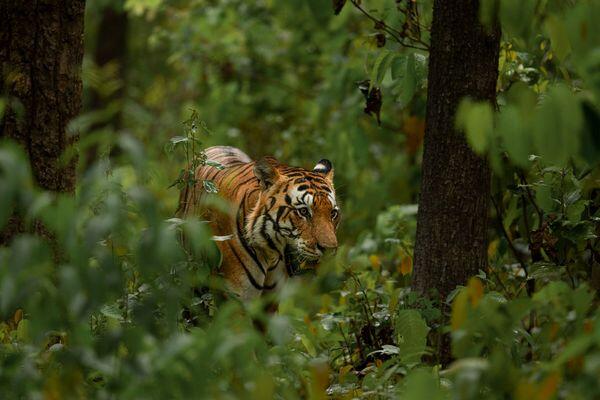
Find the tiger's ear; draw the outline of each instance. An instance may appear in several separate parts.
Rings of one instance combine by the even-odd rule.
[[[316,172],[324,174],[326,178],[332,181],[334,176],[334,171],[332,163],[328,160],[326,159],[322,159],[317,163],[313,169],[314,172]]]
[[[279,173],[277,169],[278,161],[273,157],[268,156],[262,158],[255,162],[254,169],[254,173],[258,180],[263,191],[267,189],[275,183],[279,177]]]

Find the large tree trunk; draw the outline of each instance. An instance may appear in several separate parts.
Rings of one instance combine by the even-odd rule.
[[[479,24],[478,0],[434,0],[429,68],[426,125],[422,171],[422,186],[419,203],[413,284],[413,289],[424,294],[429,294],[430,289],[436,289],[443,300],[454,289],[486,266],[486,234],[488,219],[488,202],[490,194],[490,173],[486,161],[474,154],[467,144],[463,134],[454,130],[455,112],[460,101],[467,96],[477,100],[486,100],[495,105],[500,35],[499,26],[487,28]]]
[[[66,164],[61,163],[60,158],[66,148],[74,144],[78,137],[67,132],[67,126],[70,120],[80,112],[82,100],[82,86],[80,74],[83,52],[84,0],[0,0],[0,17],[2,24],[0,31],[0,83],[9,99],[9,105],[0,123],[0,138],[12,138],[24,147],[29,157],[34,177],[39,186],[48,190],[63,192],[73,192],[75,188],[75,177],[76,157]],[[5,241],[12,237],[11,230],[18,230],[18,218],[13,218],[0,240]]]

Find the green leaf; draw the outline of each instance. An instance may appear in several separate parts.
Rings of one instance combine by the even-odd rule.
[[[310,356],[315,357],[317,354],[316,349],[314,345],[310,339],[305,335],[300,335],[300,339],[305,348],[307,352]]]
[[[113,304],[109,305],[105,305],[100,309],[100,313],[105,316],[109,318],[121,321],[123,318],[123,313],[116,304]]]
[[[405,363],[416,363],[420,362],[421,357],[424,353],[426,348],[427,336],[429,328],[417,310],[401,310],[398,314],[395,325],[401,360]]]
[[[446,397],[440,386],[439,379],[434,376],[431,372],[423,369],[418,369],[413,371],[405,378],[403,395],[400,397],[405,400],[421,400],[425,399],[430,400],[440,400],[446,398]]]
[[[545,164],[565,166],[572,156],[578,154],[580,146],[580,132],[582,125],[582,116],[578,99],[565,85],[557,85],[550,89],[541,106],[535,114],[533,124],[534,144],[537,150],[536,154],[540,155]]]
[[[563,20],[554,15],[549,15],[546,19],[545,26],[551,41],[554,52],[557,57],[562,62],[571,51],[571,47],[566,27]]]
[[[532,22],[535,18],[536,1],[510,0],[503,0],[499,1],[500,9],[500,13],[499,13],[503,36],[527,40],[530,38],[533,25]]]
[[[206,165],[211,166],[218,169],[219,170],[223,170],[225,167],[220,163],[216,161],[208,160],[204,162]]]
[[[517,165],[522,167],[526,167],[530,164],[528,158],[531,151],[532,143],[526,121],[522,118],[518,108],[510,105],[504,107],[499,114],[497,128],[498,135],[502,138],[502,142],[511,160]]]
[[[30,324],[28,320],[24,319],[19,322],[17,329],[16,336],[17,334],[17,339],[21,341],[25,341],[29,339],[29,324]]]
[[[469,99],[465,99],[461,103],[458,108],[456,119],[456,125],[457,129],[462,130],[466,133],[467,140],[474,151],[480,154],[484,153],[488,149],[489,143],[493,134],[493,112],[490,104],[486,102],[474,102]]]
[[[206,192],[209,193],[217,193],[218,191],[218,189],[214,182],[210,180],[203,180],[203,186]]]
[[[544,184],[539,184],[541,185],[536,185],[535,194],[536,202],[541,209],[546,212],[551,212],[556,204],[552,196],[552,187]]]
[[[394,88],[394,94],[397,96],[396,101],[400,103],[402,107],[406,107],[413,98],[419,87],[426,77],[426,68],[427,60],[425,56],[417,53],[411,53],[406,56],[400,56],[393,59],[391,66],[391,71],[392,79],[396,82]]]
[[[371,72],[371,87],[376,86],[380,86],[384,78],[386,73],[390,66],[393,60],[396,56],[396,52],[394,52],[387,50],[382,50],[373,64],[373,68]]]
[[[169,139],[170,142],[174,144],[182,143],[184,142],[188,142],[190,139],[184,136],[174,136]]]

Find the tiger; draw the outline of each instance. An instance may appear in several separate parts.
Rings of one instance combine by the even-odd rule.
[[[341,218],[333,182],[334,170],[331,161],[322,158],[312,170],[285,165],[272,156],[266,156],[254,161],[246,154],[237,148],[226,146],[214,146],[205,150],[204,154],[210,165],[200,165],[195,172],[195,184],[181,189],[177,214],[181,217],[196,216],[208,222],[216,238],[222,261],[219,270],[224,279],[227,290],[242,299],[250,299],[280,289],[285,281],[302,269],[316,269],[324,253],[338,248],[337,231]],[[217,195],[230,204],[231,212],[224,212],[204,201],[209,195],[202,185],[205,180],[212,181],[217,189]]]

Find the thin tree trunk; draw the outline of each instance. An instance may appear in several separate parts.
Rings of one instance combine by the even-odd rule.
[[[103,67],[110,63],[116,64],[115,78],[119,80],[121,84],[119,88],[108,97],[104,97],[96,91],[92,91],[89,109],[94,110],[106,107],[109,102],[123,98],[126,68],[127,46],[128,18],[126,13],[123,9],[119,9],[114,6],[106,6],[102,11],[102,15],[98,28],[96,46],[94,53],[94,61],[97,66]],[[114,113],[112,120],[108,121],[116,130],[121,126],[121,111]]]
[[[98,27],[96,47],[94,53],[94,62],[99,67],[104,67],[109,64],[116,64],[115,76],[120,82],[120,87],[114,92],[107,96],[100,93],[96,90],[92,91],[90,100],[85,107],[90,110],[97,110],[105,108],[115,101],[122,101],[125,90],[126,74],[127,49],[128,17],[122,5],[106,5],[102,11],[101,19]],[[93,125],[90,130],[92,132],[107,125],[116,131],[122,126],[122,103],[109,120]],[[100,148],[95,144],[88,148],[85,155],[85,167],[91,166],[98,159]],[[115,155],[116,149],[111,149],[111,155]]]
[[[487,253],[488,204],[490,193],[490,172],[486,161],[474,154],[467,144],[463,134],[454,130],[455,113],[460,101],[467,96],[477,100],[486,100],[495,105],[500,35],[499,26],[485,28],[480,24],[478,16],[478,0],[434,0],[428,80],[426,127],[422,168],[422,185],[419,203],[413,282],[413,289],[423,294],[431,294],[430,289],[436,289],[442,301],[458,285],[463,284],[480,269],[485,269]]]
[[[33,174],[38,185],[44,189],[61,192],[73,192],[75,188],[75,175],[76,157],[64,164],[59,161],[66,148],[76,143],[77,135],[67,133],[67,126],[70,120],[80,112],[82,100],[82,85],[80,75],[83,52],[84,0],[0,0],[0,17],[2,24],[0,31],[0,84],[9,100],[9,105],[0,123],[0,137],[13,139],[23,146],[29,157]],[[11,223],[0,237],[0,243],[6,243],[19,228],[18,218],[12,218]]]

